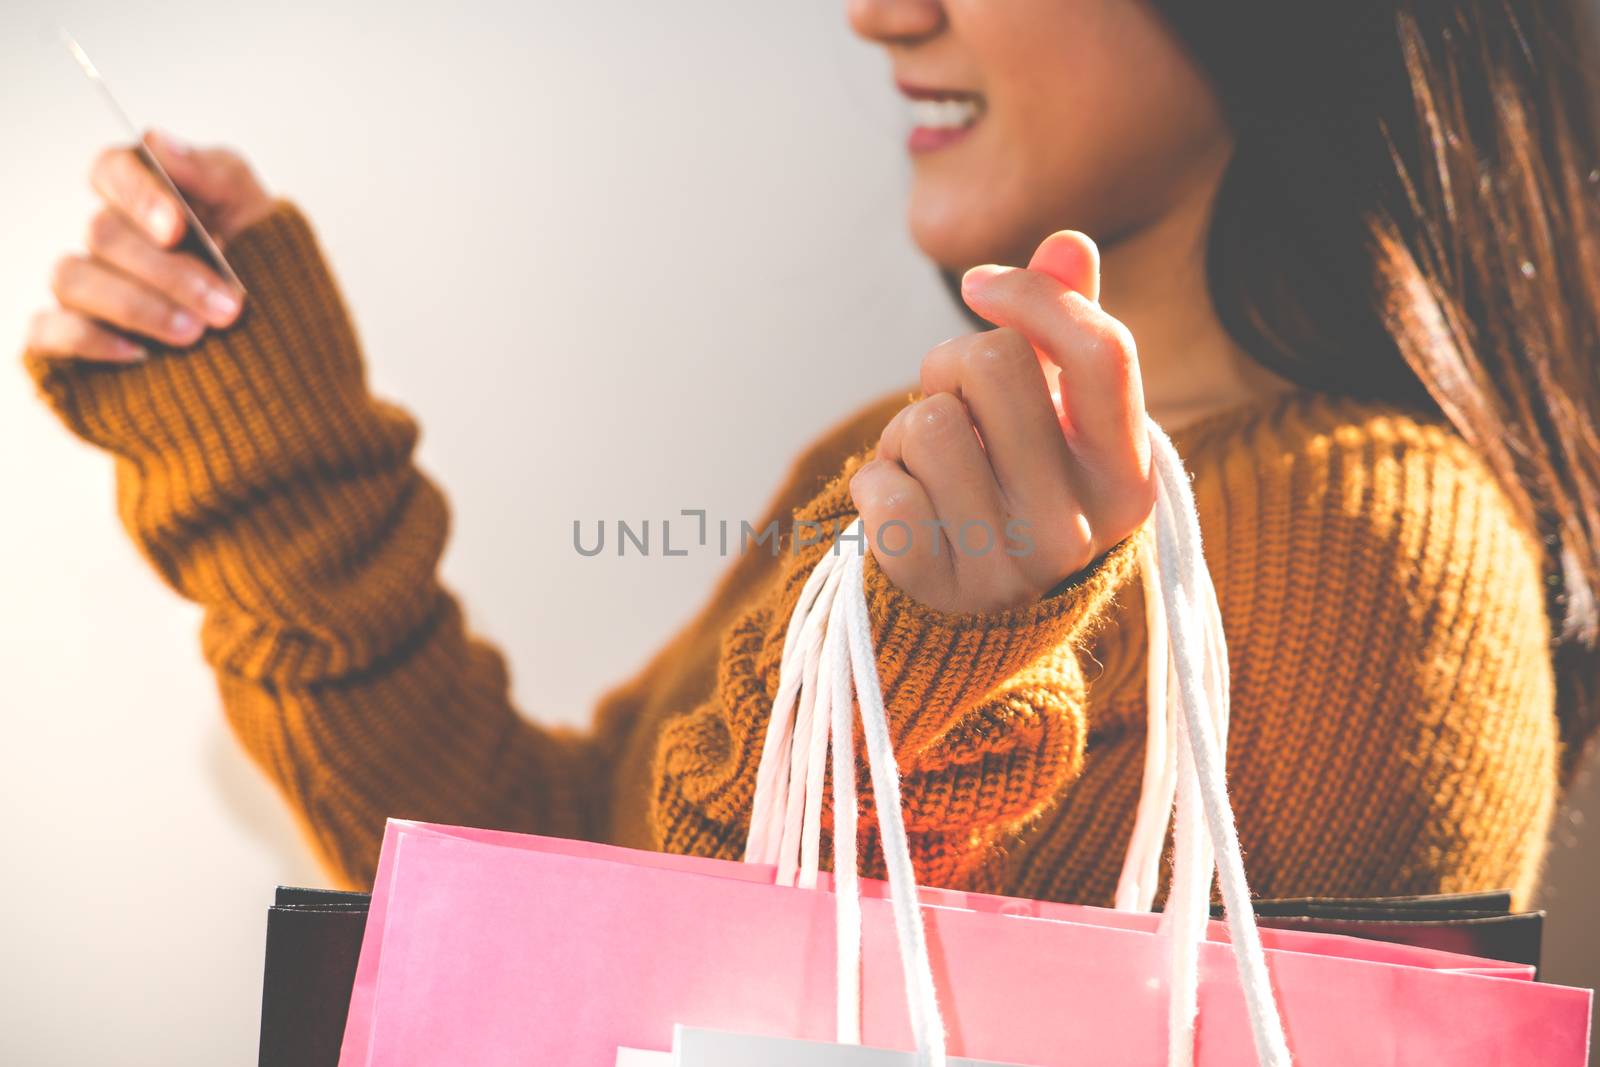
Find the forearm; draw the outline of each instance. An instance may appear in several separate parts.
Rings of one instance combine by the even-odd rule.
[[[284,793],[317,851],[343,884],[362,887],[370,883],[386,818],[404,818],[569,837],[597,838],[603,815],[605,773],[590,735],[538,726],[522,718],[508,701],[509,682],[500,652],[469,634],[454,599],[441,595],[436,612],[409,642],[356,677],[314,685],[275,687],[219,670],[217,676],[226,717],[249,753]]]
[[[346,882],[360,883],[370,872],[384,818],[401,815],[566,834],[585,831],[594,778],[585,741],[533,727],[513,709],[499,653],[467,633],[458,604],[439,583],[437,569],[450,521],[444,497],[413,463],[418,426],[403,410],[371,395],[351,323],[307,223],[292,206],[281,201],[269,217],[240,234],[227,250],[250,293],[239,322],[185,350],[156,350],[144,364],[114,367],[28,355],[27,362],[47,400],[72,430],[116,456],[119,515],[142,552],[177,591],[203,606],[202,642],[234,730],[302,816],[322,852]]]
[[[413,587],[406,603],[388,602],[382,619],[359,594],[375,592],[368,577],[404,560],[381,554],[416,544],[420,555],[434,554],[443,535],[438,502],[416,498],[418,475],[410,461],[418,430],[407,414],[370,396],[358,347],[340,299],[303,219],[292,206],[281,202],[270,217],[240,235],[229,254],[251,290],[246,309],[233,329],[209,332],[200,343],[182,352],[157,348],[144,364],[121,367],[29,355],[26,361],[45,398],[74,432],[115,455],[120,518],[140,548],[174,588],[213,611],[223,630],[252,648],[258,627],[271,626],[293,637],[272,659],[247,662],[228,639],[214,639],[210,648],[236,671],[276,682],[317,680],[364,667],[384,641],[380,630],[413,627],[429,607],[425,589]],[[376,536],[399,525],[408,526],[410,537]]]

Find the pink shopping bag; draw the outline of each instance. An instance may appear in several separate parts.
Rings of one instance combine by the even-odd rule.
[[[668,1050],[676,1024],[822,1041],[834,1039],[834,904],[831,892],[772,885],[770,868],[527,836],[392,821],[386,836],[341,1059],[341,1067],[529,1063],[613,1067],[619,1047]],[[1165,1052],[1164,944],[1152,915],[925,890],[923,908],[953,1055],[1019,1063],[1163,1063]],[[1305,1065],[1422,1065],[1581,1067],[1586,1063],[1591,992],[1533,982],[1529,968],[1335,935],[1262,930],[1295,1061]],[[863,882],[863,1043],[909,1049],[911,1041],[893,925],[881,883]],[[1198,1064],[1231,1065],[1252,1062],[1251,1039],[1228,945],[1218,939],[1202,951]]]

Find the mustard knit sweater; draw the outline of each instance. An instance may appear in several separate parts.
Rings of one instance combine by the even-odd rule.
[[[540,726],[511,705],[503,656],[470,630],[436,572],[448,525],[445,497],[411,460],[418,427],[405,412],[369,393],[355,333],[305,219],[285,201],[239,237],[228,252],[251,294],[239,324],[181,352],[158,351],[138,366],[26,358],[43,395],[73,431],[114,454],[121,521],[166,582],[204,607],[201,641],[234,732],[295,809],[317,850],[344,884],[369,883],[386,816],[413,817],[725,857],[740,856],[757,760],[789,610],[821,547],[790,552],[790,521],[850,515],[847,479],[905,394],[888,397],[835,426],[796,460],[759,524],[783,523],[783,551],[750,550],[727,570],[699,614],[629,681],[607,694],[584,732]],[[1302,391],[1210,416],[1172,435],[1190,468],[1232,658],[1229,780],[1253,890],[1262,895],[1425,893],[1508,887],[1526,904],[1535,885],[1557,792],[1558,737],[1539,542],[1523,530],[1482,462],[1438,417]],[[1132,824],[1143,756],[1143,612],[1134,554],[1145,527],[1057,593],[1028,607],[984,615],[941,614],[904,597],[868,559],[868,597],[920,881],[1106,905]],[[875,865],[870,820],[862,844]]]

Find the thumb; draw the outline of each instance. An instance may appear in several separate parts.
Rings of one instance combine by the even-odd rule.
[[[1050,235],[1041,242],[1028,264],[1028,268],[1050,276],[1068,288],[1077,292],[1092,302],[1098,303],[1100,290],[1100,259],[1097,246],[1088,236],[1078,231],[1062,230]]]

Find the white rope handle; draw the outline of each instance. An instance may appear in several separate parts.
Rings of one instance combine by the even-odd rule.
[[[1167,435],[1151,420],[1147,420],[1158,487],[1154,517],[1158,557],[1161,562],[1161,597],[1169,626],[1172,663],[1179,683],[1180,735],[1185,735],[1180,762],[1180,801],[1185,777],[1197,794],[1222,890],[1229,933],[1251,1025],[1258,1061],[1263,1067],[1287,1067],[1291,1059],[1269,977],[1245,876],[1242,853],[1226,788],[1218,722],[1226,723],[1226,695],[1217,696],[1228,675],[1219,639],[1206,649],[1201,632],[1207,629],[1220,635],[1220,618],[1215,609],[1215,593],[1204,564],[1198,519],[1187,475]],[[1199,828],[1187,829],[1183,816],[1196,805],[1179,803],[1179,831],[1199,849]],[[1204,936],[1205,922],[1196,917],[1187,940],[1194,944]],[[1204,871],[1205,899],[1209,900],[1210,865],[1194,865]]]
[[[746,861],[775,864],[779,884],[815,887],[818,874],[823,771],[830,738],[845,739],[831,746],[834,789],[834,856],[838,976],[836,1040],[850,1045],[860,1042],[860,937],[854,735],[855,710],[858,702],[878,814],[909,1014],[921,1066],[944,1067],[945,1041],[900,802],[899,783],[876,666],[862,579],[865,541],[857,518],[815,566],[792,613],[780,668],[779,687],[758,771]],[[857,552],[841,557],[842,545],[855,543]]]
[[[803,667],[805,651],[822,638],[822,624],[828,612],[826,603],[815,614],[812,610],[828,587],[840,561],[835,551],[828,551],[807,578],[787,626],[780,668],[780,680],[759,762],[744,862],[778,864],[784,829],[792,771],[792,746],[796,704],[805,674]],[[779,884],[792,884],[792,880],[779,877]]]
[[[1153,906],[1168,823],[1176,794],[1177,704],[1168,695],[1178,687],[1171,673],[1165,612],[1160,592],[1159,564],[1153,547],[1147,541],[1140,550],[1140,567],[1144,585],[1147,640],[1147,697],[1148,719],[1144,769],[1134,827],[1113,903],[1118,910],[1147,911]]]
[[[1142,554],[1150,648],[1148,675],[1150,730],[1138,811],[1117,891],[1117,907],[1148,909],[1152,904],[1169,818],[1176,809],[1174,872],[1162,929],[1170,943],[1169,1066],[1192,1064],[1200,946],[1206,937],[1212,874],[1220,879],[1230,936],[1260,1066],[1287,1067],[1291,1061],[1252,908],[1222,767],[1228,723],[1228,663],[1215,590],[1204,564],[1198,521],[1186,471],[1163,430],[1147,419],[1157,486],[1154,551]],[[858,518],[819,561],[802,590],[787,630],[778,690],[757,776],[746,860],[776,864],[783,884],[816,885],[824,751],[833,742],[835,896],[837,909],[838,1041],[858,1044],[860,1037],[860,903],[858,897],[852,683],[861,716],[919,1065],[944,1067],[945,1041],[900,803],[899,783],[873,650],[863,584],[865,538]],[[852,541],[859,551],[841,560],[838,548]]]
[[[833,651],[828,660],[837,664],[840,657],[852,665],[852,671],[834,670],[830,691],[830,725],[833,738],[844,739],[832,745],[832,777],[834,785],[834,890],[836,897],[837,1041],[848,1045],[861,1043],[861,909],[858,884],[856,764],[854,742],[853,662],[845,645],[844,600],[836,598],[826,643]]]
[[[847,641],[864,735],[901,960],[910,1017],[920,1067],[945,1067],[946,1042],[917,893],[908,837],[903,820],[899,774],[894,756],[878,675],[863,584],[864,557],[858,555],[848,559],[844,588]]]
[[[1148,635],[1148,734],[1144,781],[1114,906],[1126,910],[1147,910],[1152,906],[1168,821],[1177,797],[1178,815],[1172,885],[1160,928],[1170,939],[1172,985],[1169,991],[1169,1067],[1190,1067],[1198,1002],[1198,955],[1206,933],[1215,856],[1209,835],[1203,830],[1187,729],[1181,714],[1181,691],[1169,641],[1160,562],[1148,543],[1141,555]],[[1205,654],[1205,705],[1225,752],[1228,710],[1228,667],[1220,613],[1208,573],[1202,565],[1190,578],[1202,619],[1197,633]]]

